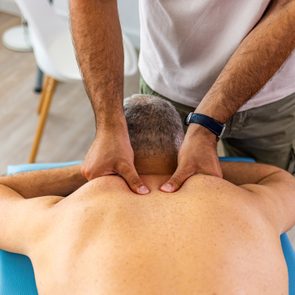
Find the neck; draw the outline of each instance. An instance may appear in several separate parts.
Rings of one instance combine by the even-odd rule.
[[[173,174],[177,166],[177,155],[171,155],[163,155],[143,156],[139,156],[135,155],[135,166],[139,175],[169,175]]]

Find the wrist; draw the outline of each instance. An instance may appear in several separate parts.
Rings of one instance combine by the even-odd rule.
[[[195,113],[199,113],[208,116],[221,123],[224,124],[227,122],[230,117],[230,115],[226,113],[226,111],[224,107],[220,106],[219,107],[218,109],[212,108],[198,107],[195,111]]]
[[[195,124],[190,124],[189,128],[188,126],[187,135],[189,137],[199,137],[197,138],[205,142],[213,143],[217,143],[218,139],[218,137],[208,129],[207,128],[202,126],[203,125]]]
[[[124,123],[125,119],[123,104],[123,94],[119,91],[106,91],[102,92],[98,92],[94,95],[91,98],[92,105],[95,116],[96,129],[113,128],[116,126]]]
[[[219,95],[211,95],[210,90],[209,93],[202,99],[201,103],[196,107],[195,113],[198,113],[203,114],[212,118],[221,123],[226,123],[232,115],[236,112],[233,107],[234,106],[229,107],[229,99],[223,96]]]
[[[99,132],[120,131],[126,129],[127,127],[126,119],[123,110],[117,110],[119,109],[108,112],[100,112],[103,114],[100,114],[96,115],[96,131]]]
[[[203,114],[199,113],[195,113],[191,112],[186,116],[185,120],[185,124],[188,125],[192,125],[199,126],[195,128],[193,128],[195,132],[198,132],[198,134],[205,135],[205,138],[209,136],[210,133],[216,135],[217,142],[219,139],[223,134],[225,128],[225,124],[223,124],[213,118]],[[204,129],[200,128],[201,127],[205,128]],[[207,131],[211,132],[209,133],[205,131]]]
[[[110,121],[105,123],[106,124],[100,124],[96,129],[96,138],[103,136],[108,136],[106,137],[113,136],[111,137],[125,136],[129,136],[127,123],[126,120],[125,116],[120,117],[122,118],[117,117],[115,118],[110,118]]]

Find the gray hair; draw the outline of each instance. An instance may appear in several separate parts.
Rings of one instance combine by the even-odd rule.
[[[169,102],[156,96],[137,94],[125,99],[124,104],[124,108],[131,144],[136,155],[147,156],[154,155],[173,154],[177,153],[184,137],[184,132],[181,118],[173,105]]]

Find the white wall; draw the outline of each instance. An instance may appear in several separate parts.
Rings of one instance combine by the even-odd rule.
[[[139,21],[139,15],[138,0],[118,0],[119,13],[123,31],[129,36],[133,44],[138,48],[139,48],[140,39],[139,34],[140,36]],[[14,0],[0,0],[0,11],[1,11],[13,14],[20,15],[19,10]],[[68,15],[68,4],[69,0],[53,0],[53,2],[58,12],[59,12],[63,15]]]
[[[139,17],[139,11],[138,0],[118,0],[118,5],[119,9],[120,19],[122,26],[123,30],[130,38],[133,44],[138,48],[139,48],[140,38]]]
[[[18,8],[14,0],[0,0],[0,11],[12,14],[19,15],[20,15],[19,9]]]
[[[139,38],[139,13],[138,0],[118,0],[119,13],[123,31],[129,36],[133,44],[138,48],[140,43]],[[69,0],[53,0],[56,11],[60,14],[67,16],[69,12]]]

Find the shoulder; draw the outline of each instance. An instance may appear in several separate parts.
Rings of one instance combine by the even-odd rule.
[[[58,196],[44,196],[30,199],[25,199],[22,205],[23,218],[26,220],[26,225],[30,232],[30,235],[34,241],[34,242],[38,242],[39,238],[45,235],[48,228],[49,229],[51,224],[55,219],[56,212],[55,208],[57,204],[65,198]]]
[[[45,210],[51,208],[61,201],[65,199],[64,197],[53,195],[49,195],[47,196],[43,196],[29,199],[25,199],[25,202],[28,204],[26,205],[33,208],[36,207],[37,209],[37,206],[40,210],[45,209]]]
[[[223,191],[227,193],[230,193],[231,191],[235,192],[237,190],[241,191],[245,190],[240,187],[235,185],[224,179],[219,177],[202,174],[199,174],[192,176],[186,180],[182,187],[184,189],[189,189],[187,190],[196,189],[200,189],[200,188],[207,191],[208,190],[218,190]]]

